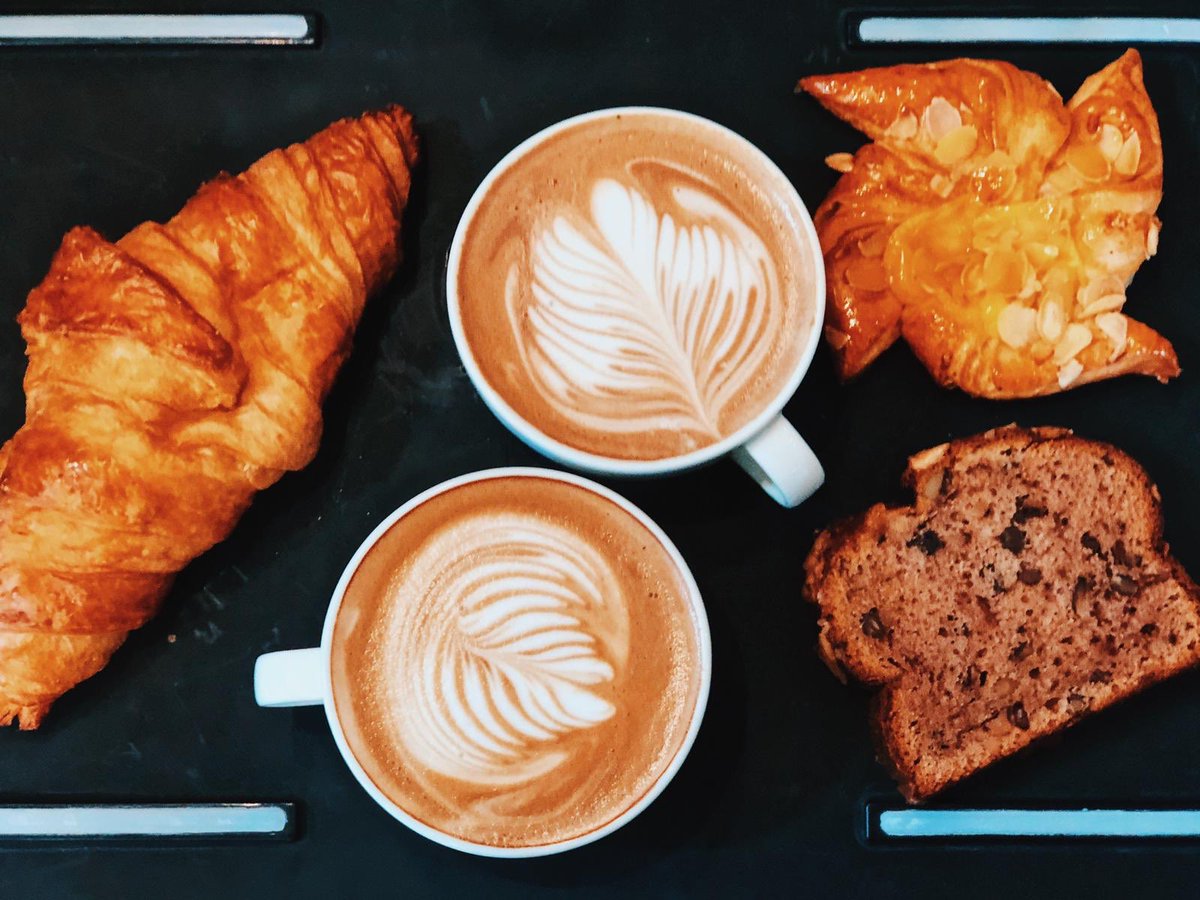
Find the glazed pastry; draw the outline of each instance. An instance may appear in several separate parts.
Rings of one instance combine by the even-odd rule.
[[[19,320],[28,349],[26,424],[0,449],[0,723],[33,729],[60,695],[101,669],[128,633],[151,617],[178,570],[228,534],[256,492],[313,458],[321,430],[321,403],[346,355],[365,300],[389,278],[399,259],[398,234],[418,148],[408,112],[396,107],[335,123],[304,143],[271,152],[237,177],[222,174],[207,184],[167,224],[144,223],[113,244],[86,227],[68,232],[43,282],[31,292]]]
[[[991,398],[1036,396],[1124,373],[1148,374],[1165,381],[1180,371],[1168,340],[1122,313],[1126,287],[1142,262],[1156,251],[1160,223],[1155,216],[1162,187],[1161,143],[1156,116],[1144,89],[1139,55],[1132,50],[1087,80],[1067,105],[1044,79],[1003,62],[968,60],[891,67],[801,80],[800,87],[874,140],[854,154],[836,154],[827,161],[844,174],[814,217],[825,254],[828,286],[827,334],[843,378],[854,377],[901,335],[940,383]]]

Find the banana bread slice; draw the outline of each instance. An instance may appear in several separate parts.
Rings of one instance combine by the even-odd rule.
[[[1008,427],[929,449],[911,458],[905,478],[916,494],[913,506],[892,509],[879,505],[820,534],[806,562],[806,597],[820,607],[819,651],[832,670],[878,688],[873,713],[880,750],[907,799],[916,802],[1047,735],[1200,661],[1200,592],[1163,543],[1159,492],[1139,465],[1116,447],[1080,438],[1063,429]]]

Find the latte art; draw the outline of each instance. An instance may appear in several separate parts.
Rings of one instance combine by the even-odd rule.
[[[765,414],[794,376],[816,319],[816,265],[804,211],[785,177],[751,146],[708,122],[652,111],[633,111],[574,122],[537,142],[493,175],[464,217],[451,257],[451,309],[457,337],[477,371],[470,369],[522,423],[561,445],[608,459],[657,460],[681,456],[722,441]]]
[[[612,500],[578,485],[539,476],[506,476],[471,481],[426,499],[393,524],[363,558],[348,585],[334,624],[330,665],[334,703],[350,751],[370,781],[406,813],[445,834],[496,847],[537,847],[585,835],[614,820],[645,796],[680,751],[698,702],[702,667],[697,618],[690,587],[670,553],[644,524]]]
[[[440,774],[484,785],[517,783],[543,774],[567,759],[556,737],[606,721],[617,711],[610,699],[615,665],[623,665],[628,652],[628,612],[620,588],[607,564],[594,549],[566,530],[533,517],[502,514],[469,519],[445,531],[423,547],[391,598],[383,652],[387,655],[395,736],[419,763]]]
[[[579,221],[565,208],[531,237],[530,284],[522,291],[521,265],[513,263],[506,280],[506,303],[528,377],[546,403],[580,428],[629,433],[671,428],[692,436],[697,444],[720,440],[729,430],[728,408],[739,400],[771,354],[769,335],[783,324],[779,280],[768,248],[750,225],[695,177],[669,188],[670,209],[659,209],[634,185],[603,178],[591,190],[590,220]]]

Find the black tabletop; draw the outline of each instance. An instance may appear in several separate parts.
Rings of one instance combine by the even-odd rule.
[[[0,897],[188,897],[533,896],[573,889],[585,894],[1037,897],[1095,895],[1195,896],[1200,877],[1200,846],[1111,844],[873,847],[861,840],[863,801],[899,799],[871,751],[864,693],[838,683],[815,657],[815,612],[801,601],[802,561],[817,528],[880,499],[902,499],[898,480],[908,453],[1006,422],[1063,425],[1122,446],[1145,465],[1164,493],[1168,539],[1186,566],[1200,574],[1200,431],[1199,213],[1194,178],[1200,50],[1144,47],[1147,84],[1160,116],[1167,162],[1161,249],[1131,287],[1129,309],[1175,342],[1185,374],[1167,386],[1131,377],[1040,400],[997,404],[938,389],[905,348],[893,348],[855,384],[839,386],[824,348],[786,411],[826,464],[828,484],[798,510],[779,508],[730,462],[659,481],[604,480],[657,519],[690,562],[708,607],[714,646],[713,691],[700,737],[680,774],[651,809],[613,836],[564,856],[532,861],[488,861],[441,848],[407,831],[372,803],[342,764],[320,709],[262,710],[253,705],[250,674],[260,652],[316,644],[330,592],[351,552],[381,518],[414,494],[448,477],[490,466],[544,462],[505,431],[477,398],[454,352],[443,302],[444,259],[456,221],[476,184],[505,151],[537,129],[574,113],[625,103],[672,106],[710,117],[749,137],[779,164],[813,208],[835,180],[821,159],[862,139],[791,88],[800,75],[958,54],[962,49],[848,47],[843,4],[824,2],[589,3],[573,0],[317,3],[323,37],[317,48],[0,49],[0,434],[9,435],[22,422],[22,342],[13,320],[67,228],[85,222],[114,237],[142,220],[168,218],[203,180],[360,110],[400,101],[415,113],[426,153],[406,222],[407,264],[371,306],[327,407],[326,433],[316,462],[262,494],[229,539],[184,571],[159,617],[132,637],[103,672],[63,698],[37,733],[0,730],[0,800],[292,800],[301,806],[300,834],[292,843],[227,846],[0,848]],[[955,804],[1200,802],[1200,674],[1180,677],[947,794]],[[975,48],[1047,75],[1065,96],[1124,47]],[[1135,12],[1192,13],[1183,1],[1138,4]],[[231,4],[192,2],[171,9],[230,8]],[[288,3],[261,0],[255,10],[288,9]],[[1103,4],[1064,4],[1062,10],[1094,11]]]

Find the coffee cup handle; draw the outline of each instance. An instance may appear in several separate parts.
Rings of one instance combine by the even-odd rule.
[[[825,473],[814,452],[790,423],[782,416],[777,416],[771,423],[744,444],[732,452],[733,459],[776,501],[787,508],[793,508],[813,494],[824,483]]]
[[[292,707],[318,705],[322,704],[325,692],[324,654],[321,648],[312,648],[274,652],[262,655],[256,660],[254,672],[254,686],[255,700],[260,707]]]

